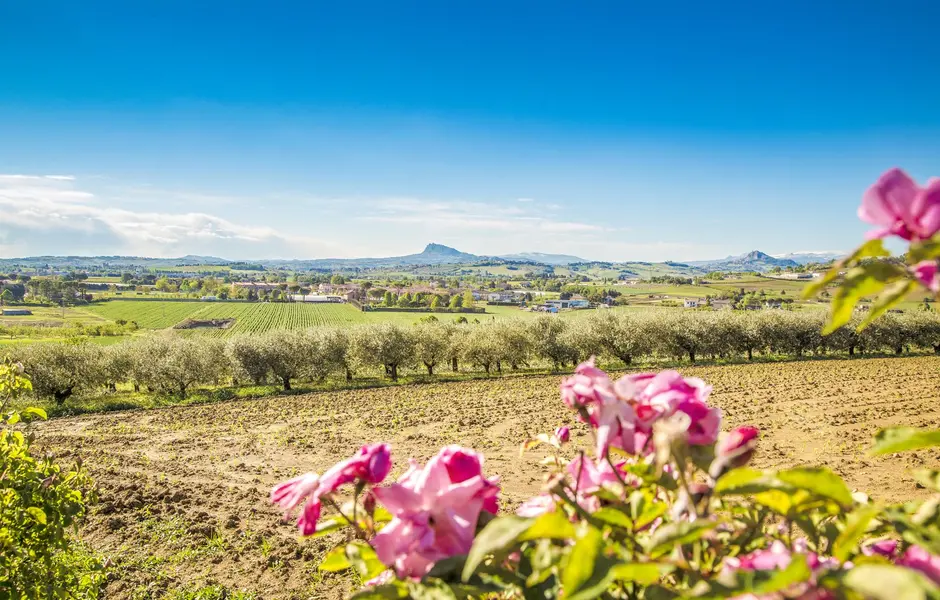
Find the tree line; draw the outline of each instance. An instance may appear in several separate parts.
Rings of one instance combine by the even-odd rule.
[[[9,349],[12,358],[23,362],[37,395],[62,403],[75,394],[130,384],[136,389],[185,397],[194,387],[277,383],[288,391],[295,382],[380,375],[395,380],[406,371],[435,375],[442,370],[495,372],[539,367],[557,370],[594,356],[605,362],[629,365],[644,359],[696,360],[744,357],[766,354],[800,357],[809,354],[901,353],[913,350],[940,352],[940,313],[917,311],[900,314],[889,313],[858,334],[851,325],[824,337],[820,333],[826,316],[821,312],[764,311],[760,312],[666,312],[632,313],[605,310],[582,319],[567,320],[547,315],[530,320],[506,320],[458,324],[430,320],[409,326],[387,323],[344,328],[316,328],[299,331],[275,331],[223,340],[192,335],[155,335],[104,347],[85,342],[41,343]]]

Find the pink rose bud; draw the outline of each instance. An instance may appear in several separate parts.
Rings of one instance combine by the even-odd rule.
[[[570,439],[570,429],[566,426],[562,426],[555,429],[554,436],[561,444],[567,443]]]
[[[366,513],[370,515],[374,514],[376,506],[376,498],[373,492],[370,490],[366,492],[363,498],[363,507]]]
[[[362,476],[365,481],[372,484],[377,484],[383,481],[390,471],[391,467],[391,450],[388,444],[383,443],[363,447],[361,452],[367,459],[365,471]]]
[[[746,465],[751,459],[756,448],[759,435],[759,429],[751,426],[742,426],[728,433],[719,443],[716,449],[718,455],[721,456],[735,455],[730,464],[735,467],[740,467]]]
[[[482,456],[475,451],[454,445],[446,447],[441,451],[441,457],[451,482],[456,483],[461,483],[482,474]]]

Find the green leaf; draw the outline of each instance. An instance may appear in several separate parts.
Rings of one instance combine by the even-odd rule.
[[[12,412],[6,420],[6,424],[9,426],[13,426],[20,422],[21,417],[19,412]]]
[[[334,572],[350,569],[352,565],[346,557],[346,546],[338,546],[329,552],[317,568],[321,571]]]
[[[401,598],[406,598],[408,595],[408,590],[405,583],[400,582],[391,583],[375,586],[364,589],[350,596],[348,600],[393,600]]]
[[[877,506],[862,506],[848,515],[845,527],[836,539],[833,545],[832,556],[841,561],[845,561],[857,547],[859,542],[865,534],[870,524],[881,511]]]
[[[925,487],[936,491],[940,491],[940,471],[928,469],[918,469],[913,472],[913,475],[916,481]]]
[[[845,585],[867,599],[872,600],[924,600],[935,593],[936,587],[920,573],[906,568],[889,565],[864,564],[859,565],[848,571],[843,580]]]
[[[41,408],[37,407],[28,407],[22,411],[24,415],[33,415],[43,420],[47,420],[48,419],[46,411]]]
[[[462,574],[462,581],[467,582],[473,574],[476,569],[488,555],[508,547],[516,542],[519,536],[532,525],[533,519],[511,516],[504,516],[495,519],[485,526],[475,539],[467,557],[467,561]]]
[[[660,556],[671,552],[674,547],[692,542],[700,538],[709,530],[715,527],[716,523],[704,520],[700,520],[693,522],[674,522],[665,524],[659,527],[647,543],[648,552],[653,556]]]
[[[819,467],[817,468],[798,468],[777,472],[777,478],[799,489],[806,490],[816,495],[831,499],[844,507],[852,506],[853,502],[850,490],[842,479],[830,470]]]
[[[885,249],[881,238],[868,241],[857,249],[849,256],[838,262],[817,281],[810,284],[805,287],[802,293],[802,299],[808,299],[814,297],[832,282],[838,278],[840,272],[846,269],[847,266],[854,263],[863,258],[882,257],[890,256],[890,253]]]
[[[41,508],[37,507],[30,507],[25,510],[33,520],[42,525],[47,525],[47,518],[45,512]]]
[[[907,427],[895,427],[881,430],[875,437],[875,445],[868,454],[877,455],[908,451],[940,446],[940,430],[925,431]]]
[[[525,531],[518,537],[518,541],[524,541],[540,539],[552,539],[561,540],[574,538],[576,534],[574,527],[562,510],[559,509],[554,511],[546,513],[537,517]]]
[[[915,242],[911,244],[908,253],[908,260],[912,263],[917,263],[925,260],[936,259],[940,258],[940,233],[930,240],[919,242]]]
[[[379,560],[374,549],[369,545],[361,541],[356,541],[346,545],[345,550],[345,555],[352,567],[354,567],[363,581],[368,581],[386,570],[387,567]]]
[[[718,479],[713,492],[719,496],[745,494],[750,495],[774,489],[788,488],[788,486],[773,476],[756,469],[748,468],[738,468],[727,472]]]
[[[906,296],[916,288],[917,284],[914,280],[906,279],[890,284],[872,305],[865,319],[861,322],[857,328],[859,332],[866,328],[869,324],[905,299]]]
[[[632,520],[624,512],[612,507],[604,507],[591,514],[594,518],[612,526],[628,530],[632,530],[634,525]]]
[[[562,587],[566,597],[571,597],[586,583],[590,580],[603,547],[603,536],[601,531],[588,525],[578,539],[568,555],[561,577]]]
[[[674,568],[670,565],[651,563],[613,563],[605,558],[598,562],[598,567],[595,571],[595,575],[576,593],[564,596],[568,600],[588,600],[602,595],[615,582],[635,582],[644,586],[650,585],[659,581],[663,575],[667,574]]]
[[[823,330],[822,335],[829,335],[850,321],[854,308],[861,298],[879,293],[885,287],[885,282],[871,275],[865,267],[855,267],[848,272],[843,282],[832,297],[830,320]]]
[[[408,582],[408,593],[410,599],[417,600],[457,600],[457,597],[452,589],[446,584],[440,580],[426,579],[420,582]]]
[[[329,518],[317,524],[317,530],[308,537],[313,538],[323,537],[342,528],[348,524],[345,520],[337,518]]]

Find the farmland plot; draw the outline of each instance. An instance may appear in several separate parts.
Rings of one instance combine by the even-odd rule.
[[[53,420],[39,426],[39,443],[63,457],[80,454],[100,486],[101,501],[81,536],[92,548],[110,557],[116,566],[107,597],[127,598],[144,588],[155,598],[177,589],[222,583],[230,590],[246,589],[261,598],[340,598],[353,584],[341,575],[315,575],[315,566],[337,537],[303,540],[267,501],[272,484],[306,471],[320,472],[367,441],[391,441],[397,461],[394,476],[401,472],[405,456],[425,460],[446,444],[459,443],[485,452],[488,472],[502,476],[504,511],[540,489],[539,451],[518,458],[519,441],[567,422],[579,447],[589,434],[559,402],[558,376],[532,376],[454,383],[336,392]],[[936,428],[940,419],[940,356],[911,358],[840,360],[686,368],[683,375],[702,377],[714,387],[711,401],[725,413],[724,429],[747,423],[762,429],[756,466],[825,465],[877,499],[895,501],[924,496],[909,473],[913,467],[940,468],[938,450],[875,458],[863,454],[880,427],[903,424]]]

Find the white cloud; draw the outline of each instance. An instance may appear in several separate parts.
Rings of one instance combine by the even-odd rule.
[[[239,257],[282,256],[308,255],[312,252],[322,255],[337,251],[335,246],[308,238],[286,234],[267,226],[238,224],[224,218],[202,212],[185,212],[133,211],[113,206],[113,201],[104,202],[94,194],[76,188],[74,177],[68,176],[39,176],[0,175],[0,232],[5,240],[17,233],[18,240],[8,246],[27,247],[25,232],[43,233],[84,234],[87,246],[87,236],[101,235],[109,241],[117,239],[121,246],[107,253],[117,252],[155,256],[171,256],[199,251],[235,252]],[[47,249],[35,248],[34,253],[48,253]]]
[[[534,202],[534,199],[530,198],[517,198],[517,202],[526,203],[530,203]]]

